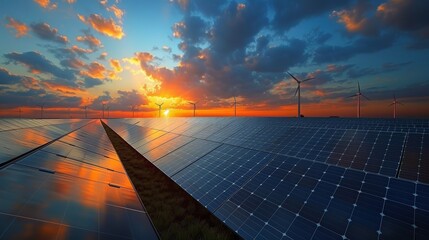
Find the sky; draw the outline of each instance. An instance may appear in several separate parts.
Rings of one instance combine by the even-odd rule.
[[[301,84],[301,113],[306,117],[325,117],[329,116],[356,117],[357,97],[351,97],[357,93],[359,84],[361,91],[368,99],[363,98],[361,104],[361,117],[392,118],[394,95],[401,104],[397,104],[397,116],[407,118],[429,118],[429,1],[423,0],[245,0],[239,1],[209,0],[17,0],[0,2],[0,117],[40,117],[42,105],[44,117],[83,118],[86,110],[88,117],[101,118],[103,106],[108,117],[142,117],[157,117],[159,109],[157,105],[162,103],[162,116],[192,116],[195,101],[197,116],[234,116],[234,97],[236,97],[237,116],[272,116],[293,117],[297,115],[296,82],[288,72],[300,80],[314,78]]]

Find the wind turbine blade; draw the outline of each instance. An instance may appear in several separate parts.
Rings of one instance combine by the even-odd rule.
[[[401,102],[397,101],[396,103],[400,104],[401,105],[405,105]]]
[[[296,96],[300,88],[300,85],[298,85],[298,87],[296,89],[294,96]]]
[[[387,106],[391,106],[395,104],[393,103],[392,103]]]
[[[296,78],[290,73],[287,71],[287,72],[295,81],[299,83],[300,81]]]
[[[187,102],[190,104],[194,105],[194,103],[192,102]]]
[[[352,95],[345,98],[349,98],[357,96],[357,94]]]
[[[361,89],[360,91],[360,85],[358,80],[358,91],[360,94]]]
[[[300,81],[303,82],[304,82],[315,79],[314,77],[310,77],[312,78],[307,78],[307,79]]]
[[[365,99],[370,100],[368,97],[363,94],[360,95],[363,96]]]

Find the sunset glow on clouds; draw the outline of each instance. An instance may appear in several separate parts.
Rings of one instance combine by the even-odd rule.
[[[238,101],[238,116],[296,116],[296,83],[285,71],[290,72],[300,79],[312,77],[316,79],[302,84],[302,113],[307,116],[354,116],[356,104],[354,99],[346,97],[355,93],[359,82],[363,92],[372,100],[363,102],[362,115],[370,117],[391,117],[390,107],[393,94],[408,106],[397,110],[405,117],[429,117],[429,84],[427,67],[429,63],[429,2],[417,0],[333,0],[321,1],[299,0],[247,0],[239,1],[217,0],[122,1],[114,0],[68,1],[52,0],[21,1],[24,8],[32,10],[25,14],[11,1],[3,1],[0,5],[2,16],[0,48],[0,100],[1,116],[16,116],[17,108],[25,108],[28,117],[34,117],[39,105],[45,103],[47,109],[52,108],[50,117],[61,117],[62,108],[72,108],[78,118],[84,105],[89,105],[91,117],[99,117],[102,102],[109,104],[112,117],[129,116],[131,106],[136,106],[138,116],[158,116],[156,103],[165,102],[164,109],[170,109],[170,116],[192,116],[192,107],[188,102],[197,102],[198,116],[230,116],[234,95]]]

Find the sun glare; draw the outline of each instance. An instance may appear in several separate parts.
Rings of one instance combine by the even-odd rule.
[[[166,118],[169,114],[170,110],[168,109],[164,111],[164,116],[166,116]]]

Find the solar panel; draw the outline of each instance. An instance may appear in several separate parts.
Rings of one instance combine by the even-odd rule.
[[[97,121],[61,139],[18,160],[0,171],[0,193],[1,197],[0,202],[0,233],[3,238],[17,239],[22,238],[37,238],[44,239],[53,237],[60,238],[92,238],[157,239],[157,234],[153,227],[149,217],[122,166],[101,124]]]
[[[141,125],[148,129],[163,129],[166,133],[149,141],[139,140],[163,147],[163,152],[170,152],[157,160],[154,164],[245,239],[372,239],[416,239],[425,237],[429,232],[429,188],[427,184],[427,159],[429,148],[427,138],[429,120],[335,119],[238,118],[204,119],[168,119],[153,119],[142,121]],[[196,139],[180,147],[175,144],[167,144],[176,134],[182,134]],[[208,139],[212,147],[203,144]]]

